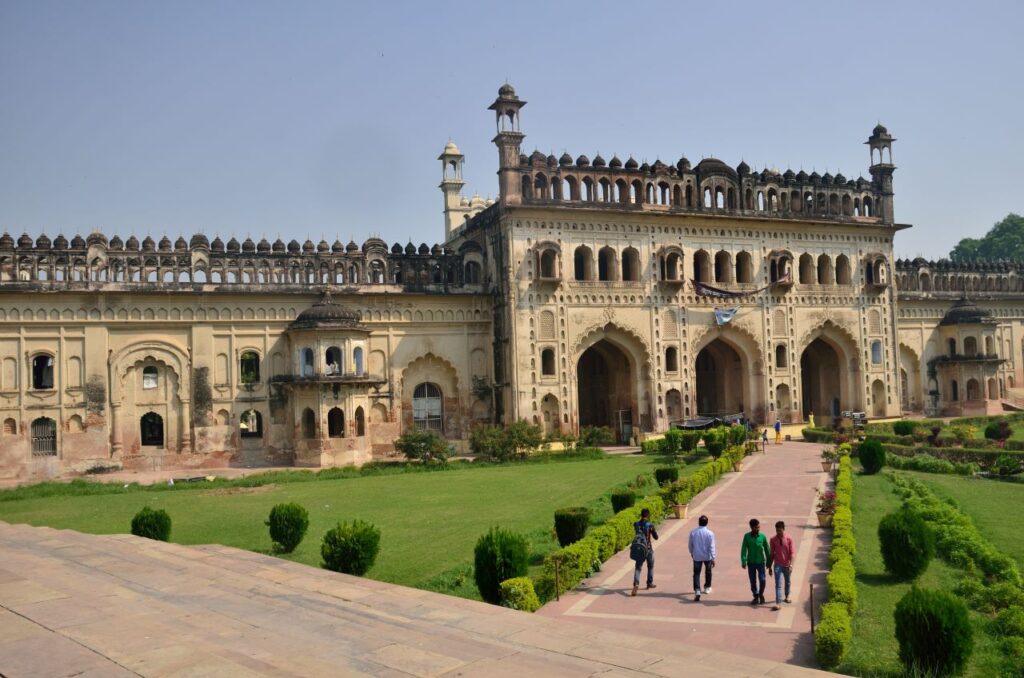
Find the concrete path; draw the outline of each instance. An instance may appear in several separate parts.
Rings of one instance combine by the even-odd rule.
[[[820,605],[824,588],[830,531],[818,528],[815,513],[817,490],[825,490],[830,474],[821,472],[819,444],[788,442],[778,446],[770,444],[766,454],[746,458],[743,472],[729,474],[696,498],[686,520],[667,519],[661,526],[660,539],[656,544],[655,590],[641,589],[637,597],[630,597],[634,567],[627,550],[618,554],[580,588],[545,606],[538,614],[586,623],[597,627],[631,632],[654,638],[678,640],[691,645],[813,667],[813,637],[810,632],[809,582],[814,584],[816,605]],[[740,567],[740,542],[751,517],[759,518],[764,532],[771,537],[775,521],[784,520],[797,548],[790,603],[777,612],[769,610],[774,600],[774,579],[767,578],[766,605],[752,607],[747,572]],[[695,603],[692,582],[692,562],[687,551],[688,536],[702,513],[708,515],[717,539],[717,565],[714,571],[713,592]]]
[[[220,546],[193,547],[152,541],[127,535],[96,535],[0,523],[0,674],[8,678],[74,676],[475,676],[519,678],[523,676],[603,677],[704,675],[793,677],[825,675],[816,671],[615,631],[607,631],[476,602],[330,572],[267,556]]]

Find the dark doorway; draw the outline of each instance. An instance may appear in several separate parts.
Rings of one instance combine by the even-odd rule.
[[[801,356],[801,384],[803,413],[806,416],[813,412],[820,417],[826,414],[837,417],[842,409],[843,364],[836,350],[829,343],[818,337],[805,349]]]
[[[162,417],[156,413],[150,412],[142,416],[140,420],[141,446],[149,446],[162,447],[164,444],[164,430]]]
[[[747,381],[744,368],[740,354],[731,346],[721,339],[715,339],[699,352],[696,359],[696,398],[698,414],[711,416],[740,413],[744,411],[744,397],[747,391]]]
[[[619,417],[615,413],[625,410],[630,412],[634,410],[634,395],[636,387],[636,378],[629,356],[608,340],[601,340],[586,350],[581,356],[577,365],[579,416],[579,426],[608,426],[618,430]]]

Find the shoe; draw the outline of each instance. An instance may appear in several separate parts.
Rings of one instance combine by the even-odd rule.
[[[708,586],[710,587],[705,588],[703,591],[704,594],[708,595],[712,594],[712,587]]]
[[[777,604],[776,604],[772,606],[771,610],[774,611],[778,611],[782,608]]]
[[[636,596],[638,591],[639,585],[635,584],[632,589],[631,594],[631,596]]]
[[[761,604],[765,604],[765,599],[763,595],[764,594],[759,594],[758,599],[758,603]]]
[[[759,603],[759,597],[756,595],[754,595],[752,600],[751,603],[753,605],[758,605]]]
[[[656,584],[652,583],[651,583],[646,586],[646,589],[648,589],[648,590],[657,588]]]
[[[700,602],[701,598],[701,596],[700,592],[695,592],[694,597],[695,602]]]
[[[784,602],[788,604],[791,603],[791,599],[788,597],[784,599]]]

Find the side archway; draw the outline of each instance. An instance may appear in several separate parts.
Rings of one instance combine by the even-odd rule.
[[[802,407],[804,416],[815,413],[819,421],[824,421],[823,416],[836,417],[843,411],[861,409],[862,400],[857,386],[859,370],[854,369],[859,365],[856,341],[847,331],[830,321],[826,322],[805,336],[802,345],[800,362]]]
[[[650,357],[645,344],[637,335],[612,323],[586,333],[576,346],[574,363],[576,384],[576,427],[595,426],[608,426],[615,430],[618,440],[624,442],[629,440],[638,428],[645,431],[651,429],[650,401]]]

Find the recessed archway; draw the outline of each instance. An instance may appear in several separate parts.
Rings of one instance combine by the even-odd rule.
[[[844,398],[845,367],[838,351],[829,343],[820,337],[813,340],[801,354],[801,386],[803,410],[806,415],[816,412],[820,421],[825,416],[838,417],[841,411],[848,408]]]
[[[710,416],[741,413],[745,410],[745,396],[748,392],[749,380],[742,356],[733,346],[720,338],[716,338],[701,350],[696,356],[696,401],[698,414]]]
[[[633,423],[633,413],[636,409],[637,372],[634,362],[626,351],[607,339],[600,339],[581,354],[576,368],[578,389],[578,422],[580,427],[591,426],[609,426],[623,434],[622,425],[628,424],[631,430]]]

